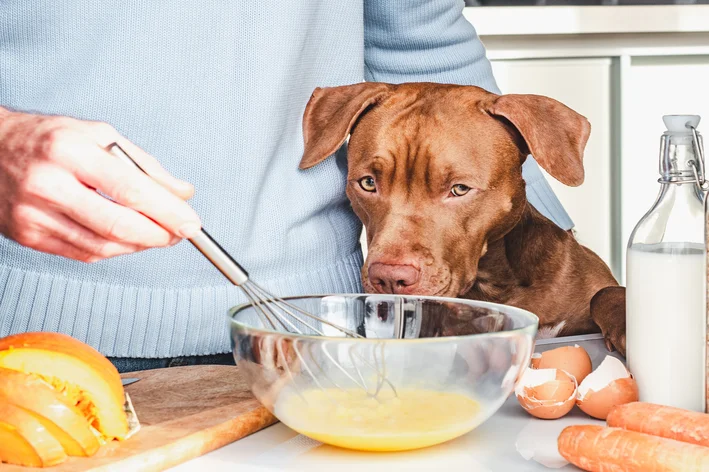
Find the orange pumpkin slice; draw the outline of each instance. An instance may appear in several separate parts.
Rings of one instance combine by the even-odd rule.
[[[67,456],[63,447],[55,437],[30,413],[25,410],[7,402],[7,399],[0,398],[0,461],[12,464],[33,467],[48,467],[59,464],[66,460]]]
[[[66,397],[71,404],[77,407],[88,420],[90,424],[108,440],[125,438],[129,429],[124,407],[124,392],[119,373],[110,361],[93,348],[69,336],[57,333],[45,332],[19,334],[0,339],[0,367],[37,375],[49,383]]]
[[[97,435],[93,432],[88,422],[77,408],[67,403],[64,397],[44,381],[32,375],[10,369],[0,368],[0,394],[6,401],[31,413],[62,446],[67,454],[73,456],[91,456],[99,449],[100,445]]]

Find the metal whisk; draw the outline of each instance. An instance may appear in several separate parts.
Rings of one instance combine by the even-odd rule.
[[[189,240],[221,273],[235,285],[240,287],[251,303],[263,318],[273,329],[278,330],[278,325],[287,331],[297,334],[306,334],[294,324],[289,317],[299,322],[319,335],[324,336],[324,332],[314,326],[305,319],[314,320],[336,329],[349,337],[362,338],[359,334],[308,312],[282,299],[271,294],[250,279],[246,270],[242,267],[202,228],[197,235]],[[116,142],[106,148],[110,153],[148,175]]]
[[[296,321],[321,336],[327,335],[321,330],[313,326],[313,321],[329,326],[352,338],[365,338],[359,334],[311,313],[283,299],[273,295],[251,280],[246,270],[242,267],[202,228],[197,235],[189,240],[226,278],[241,289],[264,322],[264,326],[269,326],[277,331],[281,328],[288,332],[301,335],[306,334],[292,320]],[[371,396],[376,398],[383,385],[388,385],[396,396],[396,389],[387,378],[385,365],[382,352],[381,359],[371,362],[352,352],[349,354],[356,372],[354,376],[332,358],[330,354],[323,348],[326,356],[335,367],[354,383],[366,391]],[[111,154],[148,175],[116,142],[106,148]],[[373,393],[367,386],[367,382],[357,365],[358,361],[376,372],[377,381]],[[295,352],[305,369],[320,388],[315,375],[293,343]],[[323,372],[322,366],[315,362],[314,367]],[[343,388],[333,381],[338,388]]]

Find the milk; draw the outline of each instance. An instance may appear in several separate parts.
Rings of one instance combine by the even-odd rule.
[[[628,367],[638,384],[640,401],[656,403],[701,412],[705,409],[704,390],[705,362],[705,304],[704,293],[706,268],[703,247],[697,244],[662,243],[658,244],[636,244],[628,250],[627,263],[627,283],[626,342]]]

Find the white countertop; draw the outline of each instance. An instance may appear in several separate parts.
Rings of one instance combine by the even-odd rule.
[[[540,35],[642,33],[676,33],[705,32],[709,31],[709,5],[683,5],[633,5],[611,6],[586,6],[466,7],[463,14],[475,27],[480,36],[499,35]]]
[[[218,472],[225,471],[317,471],[365,470],[369,472],[407,470],[429,470],[477,472],[541,471],[550,469],[536,461],[556,466],[556,470],[579,470],[559,462],[560,458],[556,449],[556,440],[563,427],[574,424],[605,424],[586,416],[576,408],[568,415],[558,420],[550,421],[535,419],[522,410],[512,394],[499,411],[471,433],[442,445],[416,451],[397,453],[368,453],[349,451],[324,445],[296,433],[280,423],[212,452],[171,469],[175,472],[200,471]],[[589,352],[595,368],[608,353],[600,339],[583,340],[589,337],[559,339],[538,342],[537,352],[565,345],[579,344]],[[532,453],[536,456],[527,461],[519,451]],[[551,341],[555,344],[543,344]]]
[[[648,6],[547,6],[525,7],[465,7],[464,16],[476,29],[486,49],[488,58],[492,60],[506,60],[552,58],[619,57],[705,55],[709,54],[709,5],[652,5]]]
[[[631,57],[680,56],[705,55],[709,54],[709,32],[699,32],[695,33],[648,33],[626,34],[580,35],[542,35],[520,36],[489,36],[480,38],[487,50],[487,57],[492,60],[536,59],[545,58],[578,58],[627,56]]]

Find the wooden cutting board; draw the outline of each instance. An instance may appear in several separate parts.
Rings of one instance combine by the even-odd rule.
[[[161,471],[221,447],[273,424],[277,421],[253,396],[237,367],[200,365],[151,370],[128,373],[121,377],[139,377],[140,381],[124,387],[131,399],[141,425],[141,430],[126,441],[120,442],[114,441],[102,447],[92,458],[70,458],[64,463],[46,470],[54,472],[115,471],[124,472],[146,472]],[[0,472],[30,472],[38,469],[1,464]]]

